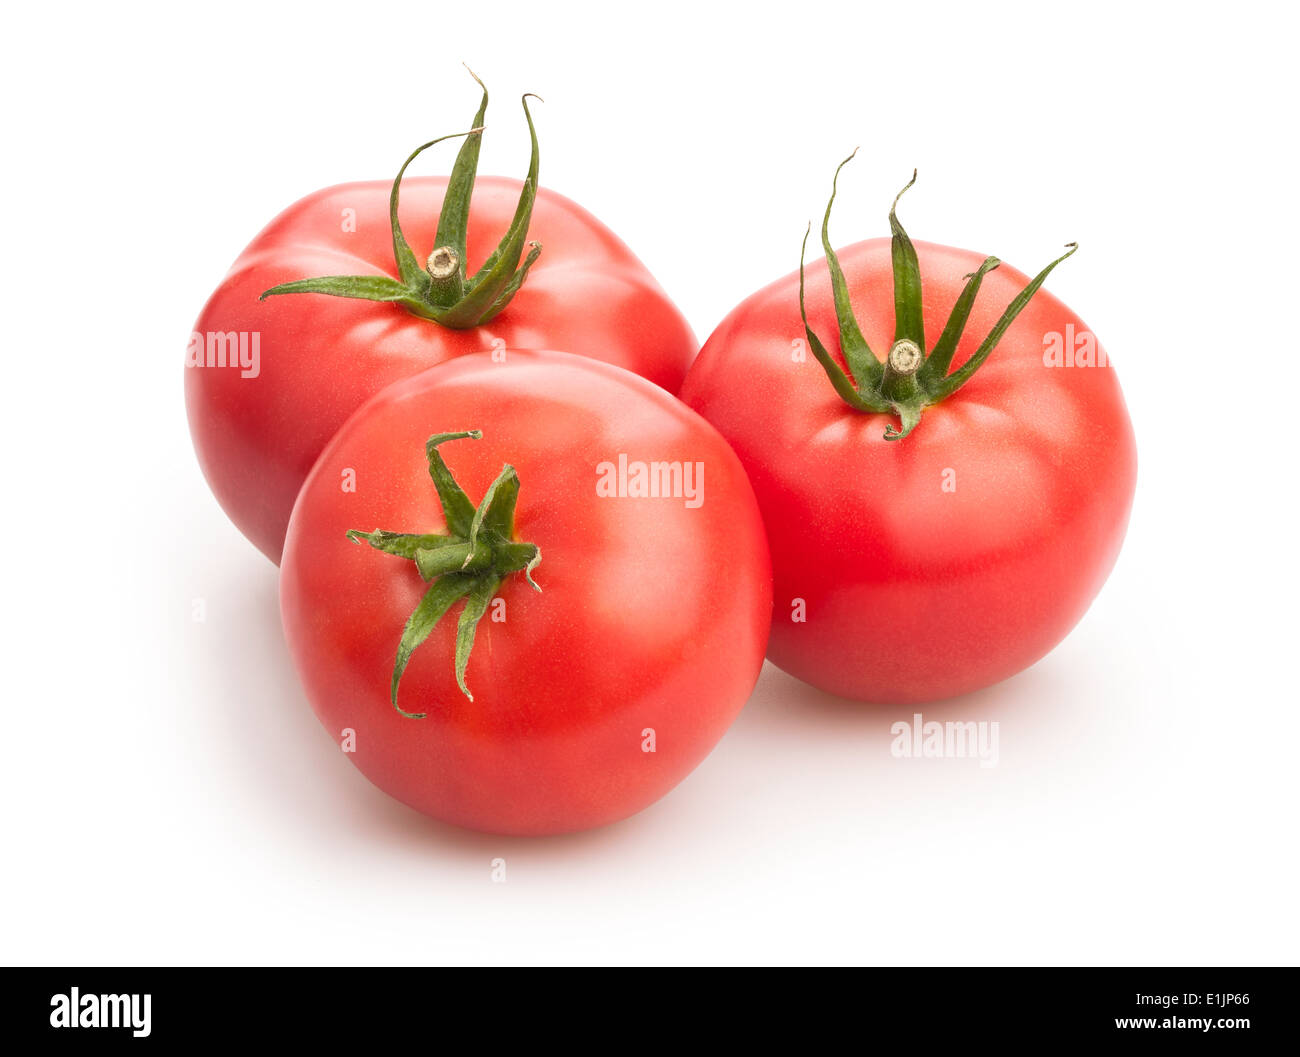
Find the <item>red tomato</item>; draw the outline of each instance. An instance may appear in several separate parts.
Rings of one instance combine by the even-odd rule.
[[[929,401],[970,359],[1029,281],[1022,273],[973,252],[909,241],[899,225],[896,238],[859,242],[838,255],[870,363],[858,363],[861,379],[849,380],[830,277],[824,266],[808,272],[807,334],[800,318],[799,272],[777,281],[738,306],[710,337],[684,383],[682,398],[713,423],[732,444],[753,482],[768,533],[774,573],[774,618],[768,657],[794,676],[840,696],[879,702],[922,702],[964,693],[1009,677],[1044,655],[1078,622],[1111,570],[1125,533],[1137,475],[1134,437],[1114,369],[1082,320],[1050,293],[1034,292],[976,373],[954,393]],[[888,371],[870,350],[899,351],[905,369],[917,367],[910,342],[929,364],[928,394],[896,389],[893,402],[874,388]],[[979,292],[947,375],[917,323],[935,339],[962,293]],[[887,405],[885,412],[849,405],[808,350],[817,335],[827,338],[839,384],[856,401]]]
[[[374,784],[419,811],[461,826],[507,834],[551,834],[597,826],[629,816],[664,795],[702,760],[733,720],[755,684],[765,650],[771,614],[770,570],[760,514],[739,460],[711,426],[664,391],[622,369],[559,353],[511,352],[501,364],[484,355],[461,358],[388,388],[353,415],[326,448],[304,485],[290,523],[280,578],[285,636],[315,712],[336,741],[355,731],[351,759]],[[476,592],[472,587],[413,649],[399,685],[392,677],[399,641],[416,607],[465,569],[458,556],[427,582],[417,562],[348,541],[372,539],[395,553],[394,533],[464,535],[474,504],[486,507],[479,543],[497,526],[496,548],[523,551],[478,601],[481,615],[459,686],[456,648]],[[447,466],[467,497],[462,513],[448,518],[429,466]],[[640,496],[644,467],[661,463],[659,497]],[[441,438],[426,461],[426,442],[433,434],[474,428],[482,438]],[[532,548],[540,549],[533,591],[523,571]],[[479,503],[500,476],[492,503]],[[490,580],[488,558],[475,566]]]
[[[476,327],[462,319],[447,327],[397,303],[303,293],[258,299],[277,284],[329,275],[386,277],[394,286],[398,275],[389,215],[391,183],[376,181],[328,187],[290,206],[252,241],[198,316],[187,359],[186,394],[192,435],[203,472],[223,508],[244,534],[273,561],[279,561],[292,502],[318,454],[351,412],[385,386],[459,355],[495,348],[558,348],[620,365],[675,393],[698,346],[688,325],[638,259],[610,230],[572,201],[541,188],[522,227],[542,251],[516,293],[499,315]],[[468,177],[474,196],[456,194],[456,202],[467,210],[467,244],[456,253],[462,280],[490,255],[536,187],[536,154],[528,181],[484,177],[473,185],[478,133],[469,137],[451,178],[412,178],[401,182],[400,222],[421,275],[439,234],[440,246],[465,236],[463,222],[440,230],[449,180]],[[513,268],[524,245],[520,230],[506,264]],[[371,293],[391,297],[386,286]]]

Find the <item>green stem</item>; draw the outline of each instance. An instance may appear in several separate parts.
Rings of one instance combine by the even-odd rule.
[[[913,399],[919,391],[916,375],[923,361],[923,356],[918,346],[910,339],[898,339],[892,347],[885,363],[881,385],[882,395],[893,404]]]
[[[430,279],[430,301],[451,307],[464,297],[464,282],[462,257],[451,246],[439,246],[429,257],[426,268]]]

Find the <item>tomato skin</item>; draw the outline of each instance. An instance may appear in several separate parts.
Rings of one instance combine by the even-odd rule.
[[[771,620],[770,568],[759,510],[740,463],[717,431],[670,395],[624,370],[565,354],[510,351],[504,364],[483,355],[464,357],[388,388],[352,416],[322,453],[294,506],[281,573],[281,607],[287,641],[314,710],[337,741],[346,727],[355,731],[356,751],[348,756],[375,785],[419,811],[457,825],[504,834],[541,835],[591,828],[632,815],[665,794],[704,758],[743,706],[760,672]],[[431,433],[480,428],[483,439],[450,441],[439,450],[475,504],[507,461],[520,475],[515,537],[541,547],[537,594],[518,573],[502,584],[506,621],[481,620],[466,674],[472,702],[457,689],[452,662],[459,603],[414,652],[400,684],[399,704],[428,718],[406,719],[390,703],[389,682],[401,629],[426,588],[413,564],[346,540],[348,529],[443,532],[446,524],[427,470],[423,445]],[[704,502],[691,510],[682,499],[597,496],[597,465],[623,453],[631,459],[704,462]],[[343,471],[355,472],[356,492],[340,490]],[[655,731],[656,752],[642,751],[647,727]]]
[[[675,393],[698,346],[686,321],[634,255],[609,229],[571,200],[543,188],[537,194],[528,237],[543,244],[542,254],[509,306],[485,327],[452,331],[391,304],[313,294],[282,295],[258,302],[259,294],[282,282],[331,274],[396,274],[388,212],[391,183],[375,181],[335,186],[303,198],[270,223],[243,252],[197,318],[194,334],[258,333],[261,369],[253,378],[232,367],[186,367],[186,397],[192,436],[202,470],[224,511],[259,549],[278,564],[292,503],[317,456],[350,413],[385,386],[454,357],[493,348],[558,348],[620,365]],[[521,189],[519,180],[480,176],[475,186],[469,224],[468,262],[471,272],[486,258],[510,224]],[[421,261],[431,252],[446,178],[407,178],[402,184],[399,221]],[[344,231],[345,210],[355,211],[355,231]]]
[[[1114,565],[1126,529],[1136,481],[1136,448],[1128,414],[1113,367],[1045,367],[1044,335],[1087,332],[1083,322],[1047,290],[1039,290],[971,381],[946,401],[927,408],[914,432],[899,441],[882,439],[891,416],[854,412],[838,397],[811,351],[798,363],[791,352],[802,339],[797,272],[763,289],[738,306],[709,338],[683,386],[682,398],[727,436],[751,477],[768,532],[775,581],[770,660],[798,678],[837,695],[871,702],[918,703],[949,697],[993,684],[1027,667],[1054,647],[1080,619]],[[895,332],[890,240],[874,238],[840,252],[862,334],[879,357],[888,351]],[[984,255],[918,242],[928,342],[935,342],[967,276]],[[954,370],[966,360],[1029,278],[1005,264],[987,275],[953,362]],[[807,271],[808,321],[837,359],[842,361],[827,269],[820,262]],[[796,598],[805,600],[806,622],[794,621]]]

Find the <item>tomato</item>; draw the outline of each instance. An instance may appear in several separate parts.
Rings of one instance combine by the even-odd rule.
[[[193,440],[203,472],[221,505],[244,535],[278,563],[291,506],[314,460],[351,411],[387,385],[457,356],[493,348],[555,348],[615,363],[676,392],[698,347],[688,324],[626,245],[578,204],[538,186],[536,136],[528,179],[474,178],[481,130],[467,137],[450,177],[352,183],[321,190],[289,207],[252,241],[200,313],[187,350],[186,395]],[[495,267],[473,274],[468,266],[495,260]],[[527,238],[535,244],[520,267]],[[474,125],[481,126],[487,92]],[[259,297],[278,286],[281,296]],[[485,280],[467,293],[476,276]]]
[[[489,354],[463,357],[387,388],[355,413],[327,446],[304,485],[291,517],[281,574],[281,605],[287,643],[317,716],[376,786],[423,813],[460,826],[506,834],[551,834],[597,826],[631,815],[665,794],[708,753],[748,698],[762,664],[771,619],[770,569],[760,513],[742,466],[719,433],[668,393],[620,368],[561,353],[509,351],[500,363]]]
[[[687,377],[681,397],[727,436],[750,474],[769,534],[774,576],[774,619],[768,657],[783,670],[833,694],[866,701],[916,703],[957,695],[1003,680],[1045,655],[1078,621],[1110,573],[1126,529],[1136,478],[1135,442],[1123,396],[1105,351],[1078,315],[1039,287],[1058,260],[1033,279],[980,254],[911,240],[891,212],[892,238],[864,241],[835,254],[822,225],[829,266],[807,275],[806,326],[800,317],[804,268],[749,297],[716,328]]]

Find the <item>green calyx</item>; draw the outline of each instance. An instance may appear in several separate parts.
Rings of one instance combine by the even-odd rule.
[[[804,237],[800,261],[800,308],[807,340],[839,396],[856,411],[898,415],[901,427],[887,426],[884,435],[889,441],[906,437],[918,424],[924,409],[951,396],[973,376],[1054,268],[1077,250],[1077,243],[1067,243],[1067,252],[1050,263],[1016,296],[979,347],[958,370],[949,374],[952,359],[985,275],[1001,264],[997,257],[987,257],[976,271],[966,276],[966,283],[935,345],[927,352],[923,314],[922,285],[916,250],[895,214],[899,198],[916,182],[916,172],[896,198],[889,214],[895,310],[894,341],[883,364],[869,348],[852,311],[847,282],[829,238],[829,221],[840,170],[856,155],[856,151],[838,166],[820,232],[830,273],[841,347],[848,373],[835,360],[808,324],[804,293],[805,260],[808,231]]]
[[[367,542],[373,548],[414,562],[419,574],[430,585],[403,629],[391,682],[391,699],[395,708],[408,718],[425,718],[427,713],[406,712],[396,704],[400,679],[414,650],[424,642],[440,619],[460,598],[466,600],[459,618],[455,651],[455,672],[458,685],[467,698],[473,700],[464,678],[478,625],[506,576],[521,571],[535,590],[541,590],[530,575],[542,558],[538,546],[513,540],[515,510],[520,481],[513,467],[506,464],[476,508],[454,479],[437,448],[446,441],[482,438],[478,430],[433,435],[425,445],[429,471],[441,504],[448,531],[446,535],[352,530],[346,534],[354,543]]]
[[[538,183],[538,142],[526,95],[522,101],[531,139],[531,162],[512,222],[498,246],[474,275],[468,275],[466,250],[469,211],[478,165],[488,93],[473,73],[484,93],[470,131],[440,137],[420,146],[403,163],[390,192],[390,216],[394,253],[400,279],[383,276],[329,276],[291,281],[262,292],[259,301],[275,295],[310,293],[396,303],[416,315],[453,329],[465,329],[487,323],[502,311],[520,288],[543,247],[537,242],[528,243],[527,257],[523,256]],[[434,249],[423,266],[404,237],[398,219],[399,188],[407,167],[425,150],[448,139],[467,137],[456,158],[441,208]]]

